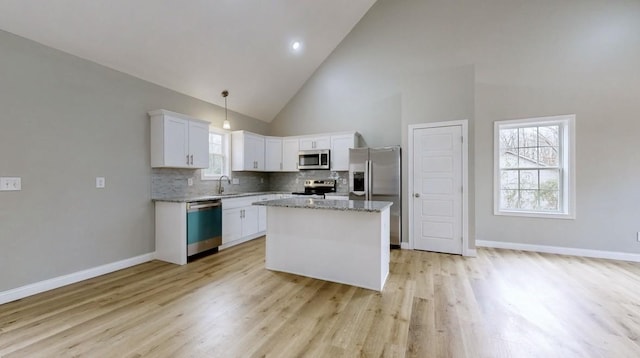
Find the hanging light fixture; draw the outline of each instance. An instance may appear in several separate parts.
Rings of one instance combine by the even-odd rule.
[[[223,123],[223,129],[231,129],[229,120],[228,122],[227,111],[227,97],[229,94],[228,90],[223,90],[221,94],[225,101],[225,119]]]

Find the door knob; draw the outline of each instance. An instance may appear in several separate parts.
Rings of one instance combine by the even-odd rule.
[[[419,198],[420,196],[420,194],[419,193],[415,193],[414,196],[414,197]]]

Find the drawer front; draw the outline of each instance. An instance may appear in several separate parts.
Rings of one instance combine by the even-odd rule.
[[[258,196],[247,196],[249,197],[234,198],[226,199],[222,199],[222,203],[223,209],[231,209],[249,206],[254,202],[258,200]]]

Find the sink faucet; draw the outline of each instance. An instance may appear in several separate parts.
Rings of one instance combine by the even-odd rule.
[[[222,181],[223,177],[226,177],[227,179],[228,184],[231,184],[231,181],[229,177],[225,175],[223,175],[219,177],[218,183],[218,187],[217,192],[219,195],[223,193],[224,191],[224,189],[222,185]]]

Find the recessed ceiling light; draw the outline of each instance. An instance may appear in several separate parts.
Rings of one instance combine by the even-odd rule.
[[[293,51],[297,51],[301,49],[302,45],[299,41],[294,41],[291,46],[291,47]]]

